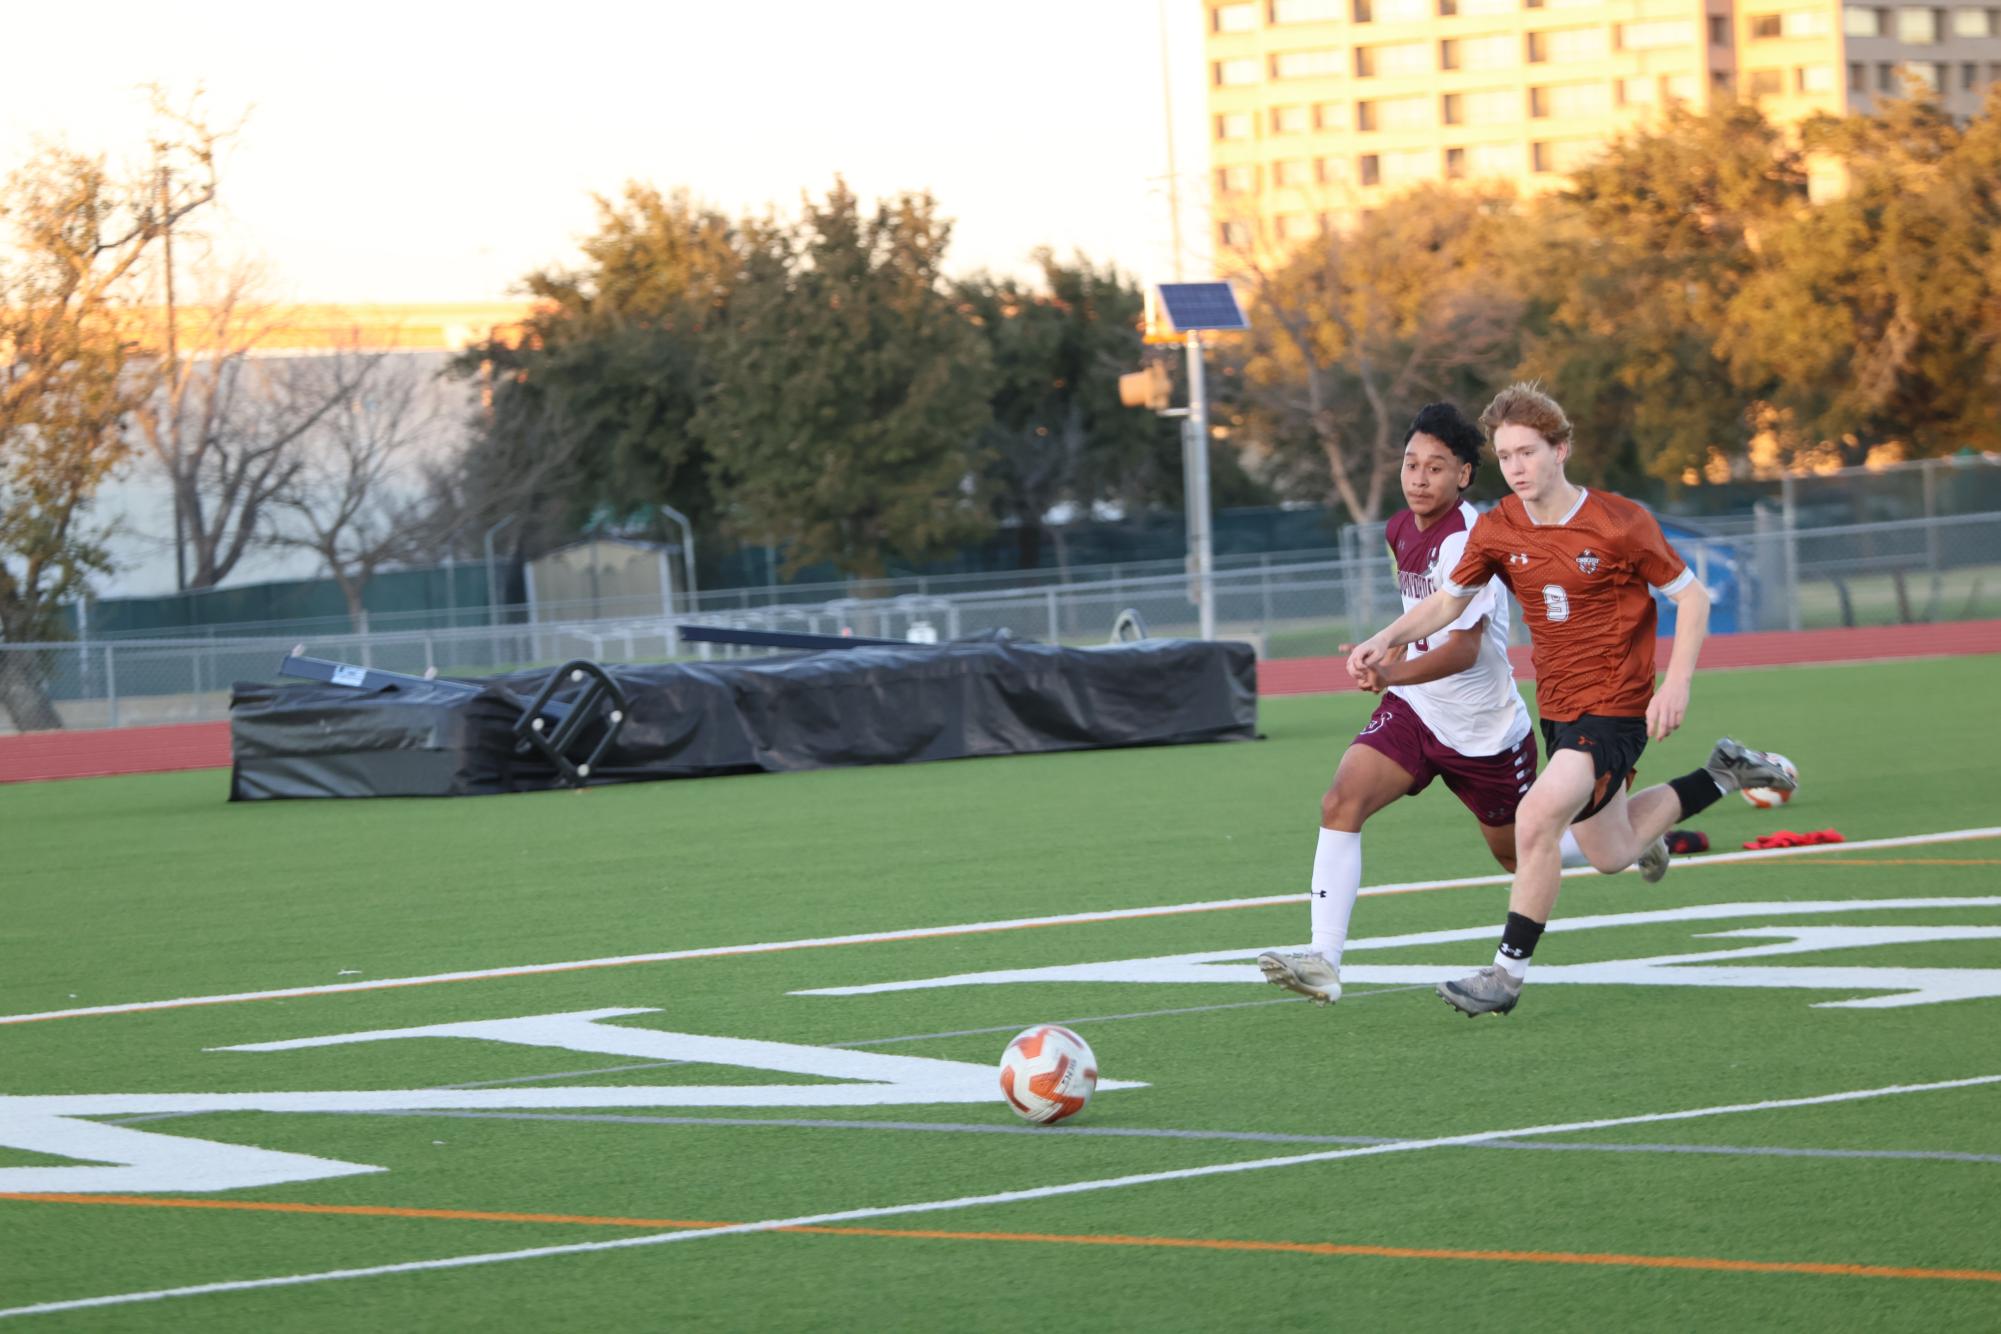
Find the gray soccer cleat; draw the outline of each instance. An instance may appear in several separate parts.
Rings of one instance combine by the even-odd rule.
[[[1488,1013],[1506,1014],[1516,1007],[1523,984],[1497,965],[1490,965],[1466,977],[1437,984],[1436,994],[1446,1002],[1470,1017]]]
[[[1748,748],[1731,738],[1726,737],[1717,741],[1703,769],[1727,792],[1764,787],[1788,793],[1796,788],[1797,780],[1768,753]]]
[[[1316,951],[1266,952],[1258,956],[1257,963],[1268,982],[1296,992],[1321,1005],[1331,1005],[1339,1000],[1341,993],[1338,968]]]
[[[1670,854],[1664,836],[1653,840],[1641,854],[1636,863],[1644,883],[1656,883],[1663,879],[1670,867]]]

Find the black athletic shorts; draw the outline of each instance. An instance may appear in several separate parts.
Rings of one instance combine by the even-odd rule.
[[[1647,743],[1646,720],[1642,717],[1583,715],[1572,721],[1540,720],[1546,754],[1552,759],[1559,750],[1577,750],[1592,757],[1596,779],[1591,799],[1574,818],[1573,823],[1588,819],[1604,809],[1634,769]]]

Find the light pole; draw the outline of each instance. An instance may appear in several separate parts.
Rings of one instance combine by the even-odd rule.
[[[1208,436],[1209,428],[1202,332],[1243,330],[1249,326],[1228,282],[1160,283],[1157,291],[1170,328],[1185,339],[1190,400],[1184,420],[1184,481],[1189,573],[1198,606],[1201,639],[1213,639],[1215,631],[1212,523],[1209,490]]]
[[[499,598],[495,576],[495,559],[494,538],[501,531],[516,521],[518,515],[510,515],[503,518],[485,531],[483,538],[490,627],[495,627],[499,625],[498,612]]]

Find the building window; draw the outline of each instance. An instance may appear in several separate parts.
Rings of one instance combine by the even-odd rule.
[[[1980,9],[1964,8],[1952,11],[1952,30],[1955,36],[1970,37],[1983,37],[1995,35],[1994,18],[1996,11]]]
[[[1328,184],[1346,183],[1352,176],[1352,164],[1350,159],[1346,157],[1327,156],[1317,160],[1317,172],[1319,181]]]
[[[1619,81],[1619,99],[1622,106],[1641,106],[1654,105],[1658,100],[1658,81],[1653,75],[1625,77]]]
[[[1549,88],[1539,86],[1529,89],[1529,117],[1536,119],[1546,118],[1549,114]]]
[[[1611,111],[1610,85],[1594,82],[1550,86],[1547,90],[1549,115],[1560,118],[1590,118],[1607,116]]]
[[[1795,83],[1796,91],[1807,94],[1825,94],[1834,92],[1836,88],[1836,78],[1835,67],[1831,65],[1810,65],[1799,67],[1795,70]]]
[[[1274,184],[1281,187],[1296,188],[1314,184],[1316,178],[1312,162],[1304,159],[1291,159],[1277,162],[1272,166]]]
[[[1898,40],[1908,44],[1934,44],[1938,37],[1938,26],[1934,10],[1918,8],[1902,8],[1897,11],[1896,34]]]
[[[1539,173],[1571,173],[1585,165],[1597,151],[1599,144],[1596,140],[1535,141],[1531,146],[1532,169]]]
[[[1342,53],[1338,48],[1321,48],[1280,53],[1272,58],[1273,77],[1281,80],[1320,77],[1341,73]]]
[[[1215,138],[1225,141],[1250,139],[1253,132],[1252,118],[1249,112],[1223,113],[1215,117]]]
[[[1254,58],[1235,58],[1213,62],[1213,79],[1216,86],[1242,86],[1259,82],[1259,62]]]
[[[1466,123],[1473,125],[1489,125],[1515,123],[1521,119],[1521,106],[1518,94],[1509,88],[1465,93],[1463,99],[1463,112]]]
[[[1379,154],[1365,154],[1358,159],[1358,175],[1361,186],[1372,186],[1380,184],[1381,172]]]
[[[1609,52],[1606,29],[1602,27],[1560,29],[1548,33],[1548,58],[1551,62],[1566,63],[1602,60]]]
[[[1824,10],[1798,10],[1785,13],[1782,18],[1782,34],[1789,38],[1805,38],[1829,36],[1832,32],[1832,17]]]
[[[1894,92],[1896,88],[1896,82],[1894,72],[1895,68],[1891,63],[1878,63],[1877,70],[1877,89],[1882,92]]]
[[[1618,47],[1623,50],[1648,50],[1679,45],[1692,46],[1696,40],[1692,22],[1685,20],[1654,20],[1619,24],[1618,29]]]
[[[1257,5],[1253,3],[1231,3],[1219,5],[1212,11],[1212,31],[1219,33],[1236,33],[1253,31],[1257,25]]]
[[[1219,227],[1219,240],[1225,249],[1248,250],[1251,242],[1251,234],[1249,225],[1243,222],[1234,221],[1222,223]]]
[[[1514,176],[1521,172],[1521,154],[1518,144],[1486,144],[1471,146],[1468,150],[1469,175],[1473,177]]]
[[[1469,70],[1513,67],[1517,63],[1519,48],[1514,38],[1506,33],[1463,38],[1458,42],[1458,52],[1462,67]]]
[[[1337,102],[1322,102],[1315,106],[1315,123],[1320,130],[1339,130],[1345,128],[1348,122],[1345,103]]]
[[[1971,62],[1966,62],[1961,65],[1961,90],[1971,90],[1978,85],[1978,64]]]
[[[1880,35],[1877,9],[1850,6],[1843,9],[1843,28],[1845,35],[1856,37],[1874,37]]]
[[[1240,164],[1216,169],[1216,180],[1218,193],[1226,195],[1238,195],[1254,193],[1256,176],[1254,166]]]
[[[1466,149],[1462,147],[1448,147],[1444,154],[1444,174],[1447,179],[1458,180],[1464,179],[1467,174],[1467,160]]]
[[[1777,95],[1783,90],[1784,83],[1781,71],[1776,69],[1756,69],[1749,72],[1747,91],[1749,96],[1753,98]]]
[[[1445,39],[1440,42],[1439,69],[1448,71],[1460,68],[1459,39]]]
[[[1436,177],[1438,170],[1438,155],[1436,149],[1424,149],[1381,154],[1382,183],[1392,186]]]
[[[1696,101],[1699,93],[1698,77],[1693,74],[1675,74],[1668,76],[1665,84],[1667,98],[1671,101],[1690,103]]]
[[[1375,102],[1367,100],[1356,102],[1356,129],[1360,132],[1374,132],[1378,129]]]
[[[1707,17],[1709,44],[1713,47],[1726,47],[1731,45],[1730,17],[1726,15],[1712,15]]]
[[[1458,125],[1463,123],[1463,96],[1458,93],[1444,94],[1441,100],[1441,122],[1447,125]]]
[[[1536,141],[1531,144],[1531,162],[1532,170],[1538,173],[1545,173],[1553,170],[1554,155],[1550,144],[1545,141]]]
[[[1359,77],[1391,77],[1430,73],[1432,54],[1429,41],[1387,44],[1373,47],[1357,47],[1356,52],[1356,72]]]
[[[1336,21],[1344,17],[1346,12],[1346,0],[1271,0],[1271,22],[1275,25]]]
[[[1433,125],[1433,99],[1428,95],[1383,99],[1377,105],[1379,128],[1389,131],[1428,128]]]
[[[1917,61],[1906,63],[1905,68],[1910,76],[1929,89],[1936,91],[1940,91],[1946,81],[1943,76],[1944,67],[1934,62]]]
[[[1864,63],[1852,62],[1848,66],[1848,87],[1851,92],[1863,93],[1867,91],[1867,68]]]
[[[1781,16],[1777,14],[1751,15],[1749,22],[1751,38],[1762,39],[1776,38],[1782,35],[1782,23]],[[1727,23],[1726,16],[1711,16],[1712,28],[1720,21]]]
[[[1313,120],[1311,108],[1303,105],[1275,107],[1271,112],[1271,128],[1273,133],[1280,135],[1302,133],[1312,130]]]

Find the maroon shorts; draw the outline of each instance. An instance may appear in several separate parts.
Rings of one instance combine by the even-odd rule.
[[[1409,704],[1396,695],[1385,693],[1380,705],[1355,742],[1377,750],[1413,776],[1408,795],[1417,795],[1438,776],[1484,826],[1512,825],[1519,801],[1537,776],[1538,750],[1531,731],[1515,746],[1491,756],[1465,756],[1441,742]]]

